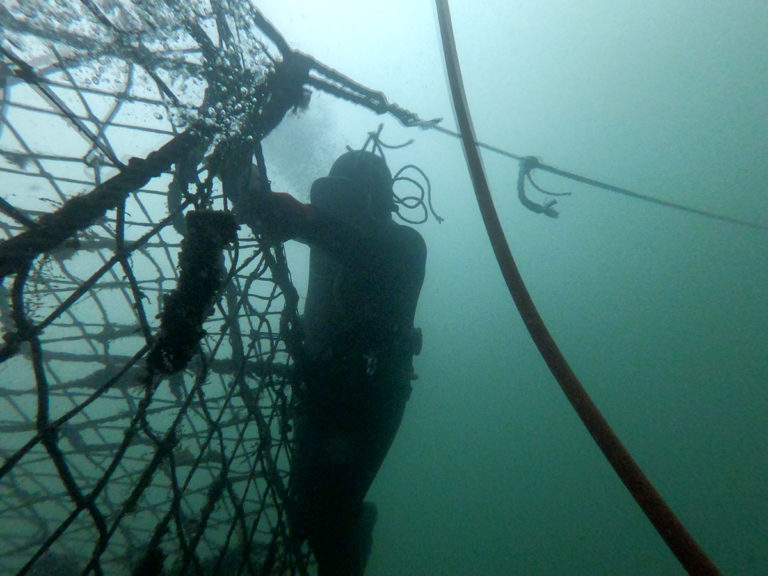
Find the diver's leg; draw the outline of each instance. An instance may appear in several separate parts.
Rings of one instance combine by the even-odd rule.
[[[362,503],[392,444],[402,421],[407,401],[410,395],[410,383],[383,381],[373,384],[374,391],[361,400],[358,410],[357,428],[354,435],[356,457],[353,465],[355,497]]]
[[[372,548],[373,541],[372,534],[375,523],[376,523],[378,514],[376,506],[373,502],[364,502],[362,508],[358,525],[357,533],[355,539],[355,564],[353,568],[353,576],[363,576]]]
[[[296,414],[295,427],[295,450],[292,465],[290,488],[294,511],[291,521],[292,530],[297,537],[306,538],[318,562],[318,576],[353,576],[357,558],[356,543],[362,500],[355,497],[355,491],[350,483],[355,475],[351,469],[359,458],[354,452],[357,444],[339,424],[341,419],[334,417],[334,410],[325,404],[308,403]]]

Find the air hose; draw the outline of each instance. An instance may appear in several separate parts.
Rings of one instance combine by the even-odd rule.
[[[477,200],[488,235],[505,281],[521,316],[534,342],[556,380],[593,438],[620,478],[660,535],[688,573],[697,576],[713,576],[721,574],[662,498],[616,435],[591,399],[562,354],[539,314],[525,285],[511,253],[494,206],[478,149],[464,91],[447,0],[435,0],[448,78],[456,117],[467,163]]]

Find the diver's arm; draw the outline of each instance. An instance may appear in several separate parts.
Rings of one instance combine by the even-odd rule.
[[[240,201],[236,208],[240,221],[259,233],[267,240],[281,242],[291,239],[324,249],[343,265],[364,268],[405,265],[413,266],[407,262],[419,259],[418,250],[414,250],[415,245],[423,244],[421,237],[415,230],[389,222],[385,224],[372,222],[368,225],[353,227],[327,214],[310,204],[303,203],[286,193],[268,192],[257,196],[249,196]]]
[[[288,240],[295,240],[310,245],[319,246],[338,256],[349,251],[345,248],[354,243],[354,233],[346,226],[322,214],[310,204],[303,203],[286,193],[276,192],[268,192],[255,196],[248,196],[240,200],[236,206],[236,211],[240,222],[249,226],[253,232],[261,235],[265,240],[275,242],[284,242]]]

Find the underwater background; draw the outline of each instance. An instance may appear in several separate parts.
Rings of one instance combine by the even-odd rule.
[[[386,153],[392,172],[411,162],[431,178],[435,211],[446,219],[417,226],[428,243],[427,274],[416,319],[424,334],[424,350],[414,361],[418,375],[401,430],[369,495],[380,511],[367,575],[680,575],[685,573],[599,452],[535,349],[506,290],[480,218],[459,141],[442,133],[409,128],[316,90],[309,109],[287,119],[263,142],[273,187],[308,201],[309,187],[347,146],[360,147],[382,121],[384,142],[413,144]],[[572,194],[559,199],[557,220],[527,211],[516,198],[517,162],[484,150],[485,167],[511,249],[544,320],[598,407],[678,516],[725,575],[762,575],[768,562],[768,232],[691,215],[542,174],[535,177],[544,189]],[[536,156],[549,165],[667,200],[768,226],[768,3],[757,0],[691,2],[682,0],[502,1],[471,2],[451,1],[456,40],[469,104],[479,140],[522,156]],[[445,128],[454,127],[434,7],[431,1],[253,1],[293,46],[427,119],[442,117]],[[292,241],[287,247],[293,281],[304,294],[309,249]],[[157,142],[137,143],[137,155],[148,154]],[[10,370],[0,370],[4,386],[15,377]]]
[[[593,399],[667,501],[724,574],[759,575],[768,563],[768,237],[767,232],[700,218],[554,178],[538,177],[543,188],[573,194],[558,201],[558,220],[527,212],[516,199],[516,162],[483,151],[485,166],[510,246],[542,316]],[[387,154],[392,170],[414,161],[432,180],[435,208],[446,221],[419,226],[428,243],[428,268],[416,321],[424,330],[424,351],[416,360],[417,379],[401,430],[371,492],[380,512],[368,574],[535,574],[676,575],[684,573],[591,440],[533,346],[507,292],[483,228],[458,140],[435,133],[407,130],[386,119],[382,139],[396,144],[415,137],[413,146]],[[562,2],[451,2],[452,15],[467,96],[479,140],[558,167],[656,197],[768,224],[768,5],[763,2],[612,1]],[[316,3],[259,2],[261,9],[297,47],[427,118],[442,117],[447,128],[454,125],[432,2],[352,2],[339,0]],[[302,118],[287,121],[265,145],[275,164],[272,183],[306,199],[309,185],[347,144],[358,147],[379,120],[367,112],[318,93]],[[299,286],[304,250],[295,248],[293,274]]]

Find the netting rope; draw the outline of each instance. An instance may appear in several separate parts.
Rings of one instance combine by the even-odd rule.
[[[4,38],[0,48],[0,171],[3,175],[0,259],[1,380],[0,573],[7,574],[306,574],[310,564],[309,552],[289,539],[284,510],[291,455],[291,385],[298,369],[296,339],[298,299],[281,246],[264,246],[247,230],[238,231],[223,190],[260,151],[260,142],[291,109],[306,105],[307,65],[284,46],[273,28],[247,2],[123,3],[86,1],[79,4],[11,3],[0,10]],[[266,42],[277,38],[282,59],[268,55]]]

